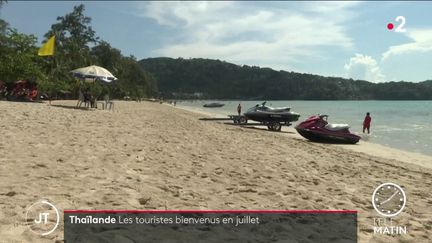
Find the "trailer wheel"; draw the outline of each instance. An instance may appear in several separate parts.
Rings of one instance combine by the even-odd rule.
[[[242,115],[239,119],[239,123],[242,124],[246,124],[247,122],[247,118],[243,116]]]
[[[278,130],[280,133],[282,126],[280,123],[277,123],[275,127],[277,132]]]
[[[282,125],[278,122],[274,122],[270,123],[269,127],[268,125],[269,130],[276,131],[281,131],[281,129]]]

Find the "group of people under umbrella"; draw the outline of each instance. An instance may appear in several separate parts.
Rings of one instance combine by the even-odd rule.
[[[6,98],[7,100],[20,101],[34,101],[38,99],[47,99],[51,102],[53,95],[52,93],[39,94],[36,80],[19,80],[9,84],[0,80],[0,98]],[[94,82],[109,83],[118,79],[113,74],[103,67],[93,65],[87,67],[79,68],[71,71],[72,75],[77,78],[78,78],[84,82],[96,84]],[[104,94],[103,101],[97,102],[96,97],[90,92],[89,85],[84,85],[80,84],[79,95],[79,100],[76,107],[80,107],[82,103],[89,107],[96,108],[98,103],[102,103],[102,108],[113,108],[113,103],[110,99],[108,93]],[[87,88],[83,87],[87,86]]]
[[[86,67],[80,68],[70,71],[74,76],[83,80],[87,82],[92,82],[101,81],[107,83],[117,80],[117,78],[113,75],[107,69],[97,66],[94,65]],[[77,103],[77,108],[81,107],[82,103],[86,107],[97,108],[98,103],[101,103],[103,109],[114,109],[114,103],[109,99],[109,95],[105,94],[103,102],[97,102],[96,98],[92,96],[92,95],[89,89],[79,89],[79,99]]]

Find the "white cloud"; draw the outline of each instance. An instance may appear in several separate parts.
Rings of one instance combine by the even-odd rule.
[[[382,54],[382,62],[387,60],[393,56],[410,54],[417,53],[423,53],[427,52],[432,51],[432,29],[410,29],[404,34],[414,41],[404,44],[389,47],[389,48],[386,52]]]
[[[344,65],[344,69],[346,70],[347,77],[359,80],[364,80],[374,82],[383,82],[385,77],[382,73],[376,60],[370,56],[359,54],[357,54],[353,57],[351,57],[349,63]]]
[[[306,11],[310,11],[318,13],[322,13],[324,12],[328,14],[329,13],[338,13],[341,11],[347,11],[347,9],[354,7],[360,4],[362,2],[358,1],[321,1],[319,2],[313,2],[305,3],[305,9]]]
[[[143,11],[140,14],[141,16],[155,19],[159,24],[163,25],[174,26],[178,26],[184,24],[189,25],[189,26],[197,23],[201,21],[208,21],[211,17],[212,19],[212,15],[223,9],[231,6],[233,4],[230,2],[207,2],[203,1],[185,2],[161,2],[155,1],[153,2],[149,2],[138,5],[140,10]]]
[[[302,3],[302,9],[285,8],[268,6],[258,7],[254,4],[242,2],[162,2],[140,3],[141,15],[155,20],[161,25],[169,26],[183,33],[182,38],[174,37],[171,43],[166,43],[160,48],[154,51],[155,55],[186,58],[195,57],[216,58],[243,64],[263,64],[267,66],[289,66],[297,62],[301,62],[306,58],[317,60],[326,60],[331,53],[326,53],[322,47],[332,47],[350,49],[353,45],[353,40],[347,35],[345,26],[346,20],[353,17],[349,9],[358,3],[324,3],[325,5],[314,3]],[[328,13],[336,10],[335,14]]]

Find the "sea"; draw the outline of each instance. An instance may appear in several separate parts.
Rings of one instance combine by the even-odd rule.
[[[372,118],[371,129],[371,134],[368,136],[364,136],[369,142],[383,145],[411,152],[432,155],[432,101],[267,101],[267,105],[275,107],[291,107],[291,111],[298,112],[301,116],[299,120],[292,125],[295,125],[313,115],[320,114],[324,114],[328,115],[328,123],[336,123],[349,124],[351,133],[362,134],[362,123],[367,112],[370,112]],[[208,113],[216,117],[225,117],[230,114],[237,114],[237,105],[241,104],[243,112],[249,108],[261,103],[264,101],[202,100],[197,100],[193,101],[177,101],[177,105],[200,112]],[[224,103],[226,105],[219,108],[204,108],[203,104],[214,102]]]

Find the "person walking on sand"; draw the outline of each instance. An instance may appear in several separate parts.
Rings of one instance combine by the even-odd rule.
[[[369,112],[367,112],[366,115],[365,119],[364,117],[363,128],[363,132],[364,134],[366,129],[367,129],[367,133],[370,134],[370,127],[372,119]]]
[[[237,107],[237,111],[239,116],[241,115],[241,112],[242,108],[240,102]]]

